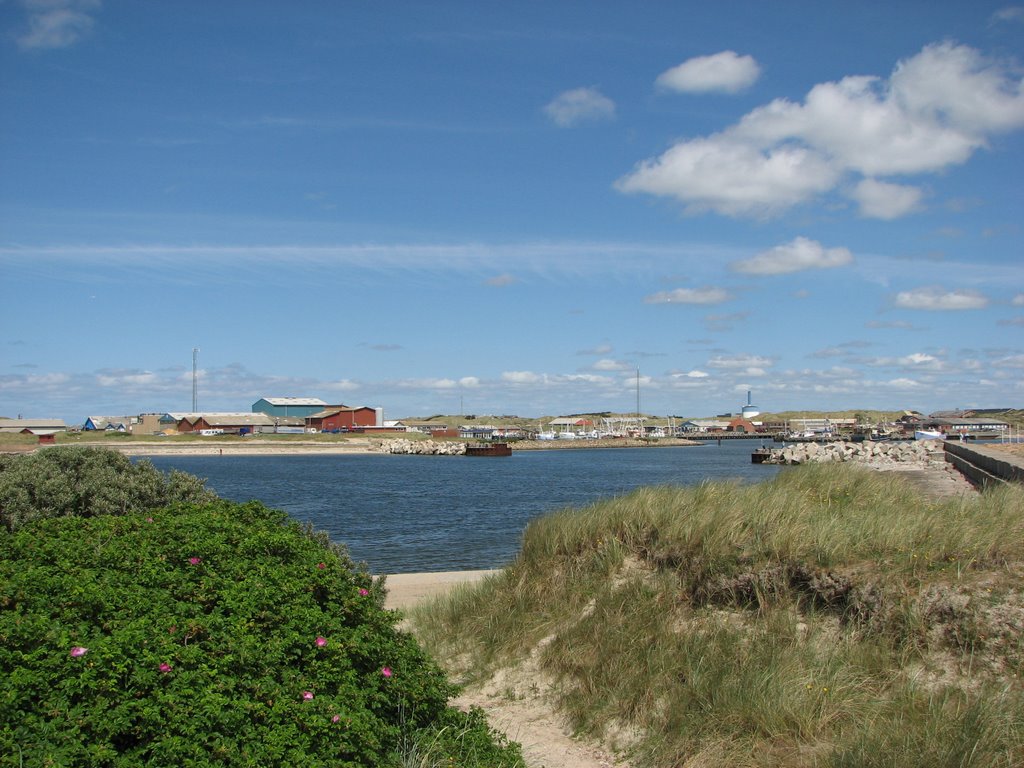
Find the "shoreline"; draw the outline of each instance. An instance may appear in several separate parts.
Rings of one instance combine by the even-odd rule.
[[[106,447],[129,456],[202,456],[209,455],[226,456],[287,455],[373,455],[379,453],[368,440],[348,443],[332,443],[292,442],[288,443],[254,442],[244,444],[216,442],[204,445],[191,444],[185,445],[172,445],[156,443],[136,443],[129,445],[110,445],[102,443],[79,443],[93,447]]]
[[[70,443],[58,443],[57,447],[72,445],[113,450],[127,456],[226,456],[321,455],[402,455],[379,450],[380,438],[356,438],[345,442],[285,441],[262,440],[255,438],[243,443],[237,442],[212,441],[208,443],[191,442],[183,444],[154,441],[137,441],[122,443],[110,441],[85,441]],[[584,450],[619,448],[653,448],[690,447],[703,445],[704,441],[695,441],[678,438],[665,438],[654,441],[645,441],[634,439],[614,439],[559,441],[524,441],[511,444],[513,451]],[[36,444],[16,445],[0,446],[0,452],[25,454],[49,447]]]

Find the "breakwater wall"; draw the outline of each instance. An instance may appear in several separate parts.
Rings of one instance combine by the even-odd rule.
[[[938,440],[908,442],[878,442],[868,441],[858,442],[802,443],[758,452],[759,463],[789,465],[834,462],[859,462],[879,468],[898,465],[926,466],[945,462],[943,443]]]
[[[418,440],[396,439],[387,439],[379,442],[374,450],[383,453],[413,455],[464,455],[466,451],[466,443],[453,441]]]
[[[945,446],[947,460],[975,485],[980,487],[988,484],[1002,482],[1015,482],[1024,483],[1024,466],[1020,457],[987,447],[974,445],[970,446],[958,442],[946,441]]]

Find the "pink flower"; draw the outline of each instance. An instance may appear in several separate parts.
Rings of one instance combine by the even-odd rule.
[[[360,588],[359,590],[359,594],[364,597],[369,595],[369,591],[368,590],[364,588]]]
[[[70,653],[70,657],[79,657],[83,656],[87,653],[89,649],[85,647],[76,646],[71,648]]]
[[[320,562],[319,564],[318,562],[317,568],[322,570],[326,568],[326,564],[324,562]]]
[[[340,720],[340,715],[335,714],[331,719],[331,723],[338,723]]]
[[[327,645],[327,639],[321,635],[316,638],[316,645],[319,647],[323,647]]]
[[[202,562],[200,557],[193,556],[188,559],[188,562],[192,565],[197,565]]]
[[[381,674],[386,678],[390,678],[393,676],[393,672],[391,668],[385,665],[381,670]]]
[[[160,663],[158,668],[161,673],[167,673],[172,670],[172,666],[165,662]]]
[[[314,699],[314,694],[310,691],[304,691],[302,695],[303,700],[309,701]]]
[[[154,518],[152,517],[147,517],[145,521],[148,523],[152,523],[154,522]]]

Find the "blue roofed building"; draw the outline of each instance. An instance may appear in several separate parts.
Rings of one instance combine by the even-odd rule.
[[[319,398],[299,397],[268,397],[259,399],[252,407],[252,413],[261,413],[274,417],[292,417],[305,418],[325,409],[329,405]]]

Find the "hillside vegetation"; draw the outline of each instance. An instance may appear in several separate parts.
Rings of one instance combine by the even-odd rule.
[[[563,712],[577,731],[623,752],[636,766],[1018,766],[1024,764],[1024,490],[1016,486],[943,502],[928,502],[896,474],[834,465],[795,468],[760,486],[713,483],[687,488],[649,488],[578,510],[566,510],[531,522],[516,561],[501,573],[414,612],[416,634],[463,680],[503,690],[509,698],[547,697]]]

